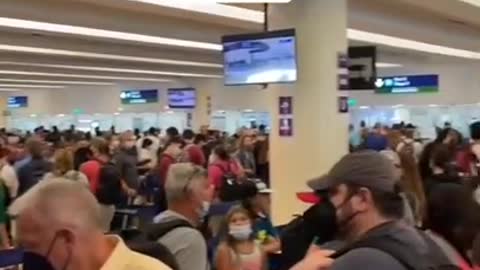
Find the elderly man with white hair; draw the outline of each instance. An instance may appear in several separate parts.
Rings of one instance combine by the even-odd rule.
[[[169,270],[170,268],[157,260],[137,253],[129,249],[119,237],[104,235],[101,221],[99,205],[94,196],[85,186],[80,183],[63,179],[57,179],[50,181],[41,181],[13,203],[9,210],[10,214],[16,219],[16,242],[25,250],[24,263],[24,269],[85,270],[128,270],[132,269],[143,270]]]
[[[188,226],[176,226],[162,235],[158,241],[167,247],[174,255],[177,261],[180,270],[207,270],[210,268],[208,263],[206,242],[201,233],[196,229],[208,212],[210,203],[213,196],[213,186],[208,182],[206,170],[201,167],[188,163],[178,163],[170,166],[165,184],[165,188],[168,210],[160,214],[154,219],[155,223],[166,225],[175,221],[186,222]]]

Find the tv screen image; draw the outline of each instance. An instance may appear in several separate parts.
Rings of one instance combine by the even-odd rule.
[[[7,102],[7,107],[10,108],[21,108],[28,107],[28,97],[26,96],[9,96]]]
[[[158,102],[158,90],[156,89],[150,89],[148,90],[134,90],[122,91],[120,95],[121,100],[122,104],[139,104],[154,103]]]
[[[172,89],[168,89],[168,106],[171,108],[185,108],[183,109],[195,108],[196,104],[196,90],[193,88],[170,88]]]
[[[295,29],[284,30],[254,34],[227,36],[222,38],[224,58],[224,71],[225,85],[265,84],[266,83],[282,83],[295,82],[297,78],[296,47]]]

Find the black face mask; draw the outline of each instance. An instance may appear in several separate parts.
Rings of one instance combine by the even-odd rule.
[[[336,215],[336,210],[332,203],[327,199],[325,199],[321,202],[316,204],[310,207],[303,215],[306,225],[308,229],[317,240],[319,244],[334,240],[338,230]]]
[[[43,255],[32,252],[25,251],[23,255],[23,270],[56,270],[48,259],[53,248],[56,242],[58,236],[56,235],[53,239],[47,251],[46,255]],[[66,270],[70,262],[71,256],[71,252],[69,249],[67,260],[61,270]]]

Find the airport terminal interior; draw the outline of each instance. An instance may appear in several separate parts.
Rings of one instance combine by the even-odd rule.
[[[0,268],[75,270],[165,269],[180,270],[320,270],[355,269],[363,265],[369,269],[480,269],[480,0],[67,0],[0,0]]]

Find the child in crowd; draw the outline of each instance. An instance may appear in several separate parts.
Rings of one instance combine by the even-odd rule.
[[[225,221],[225,236],[217,251],[216,266],[216,270],[260,270],[267,269],[267,259],[266,255],[260,246],[255,241],[252,227],[253,225],[253,220],[251,219],[248,211],[240,207],[233,207],[227,215]]]

